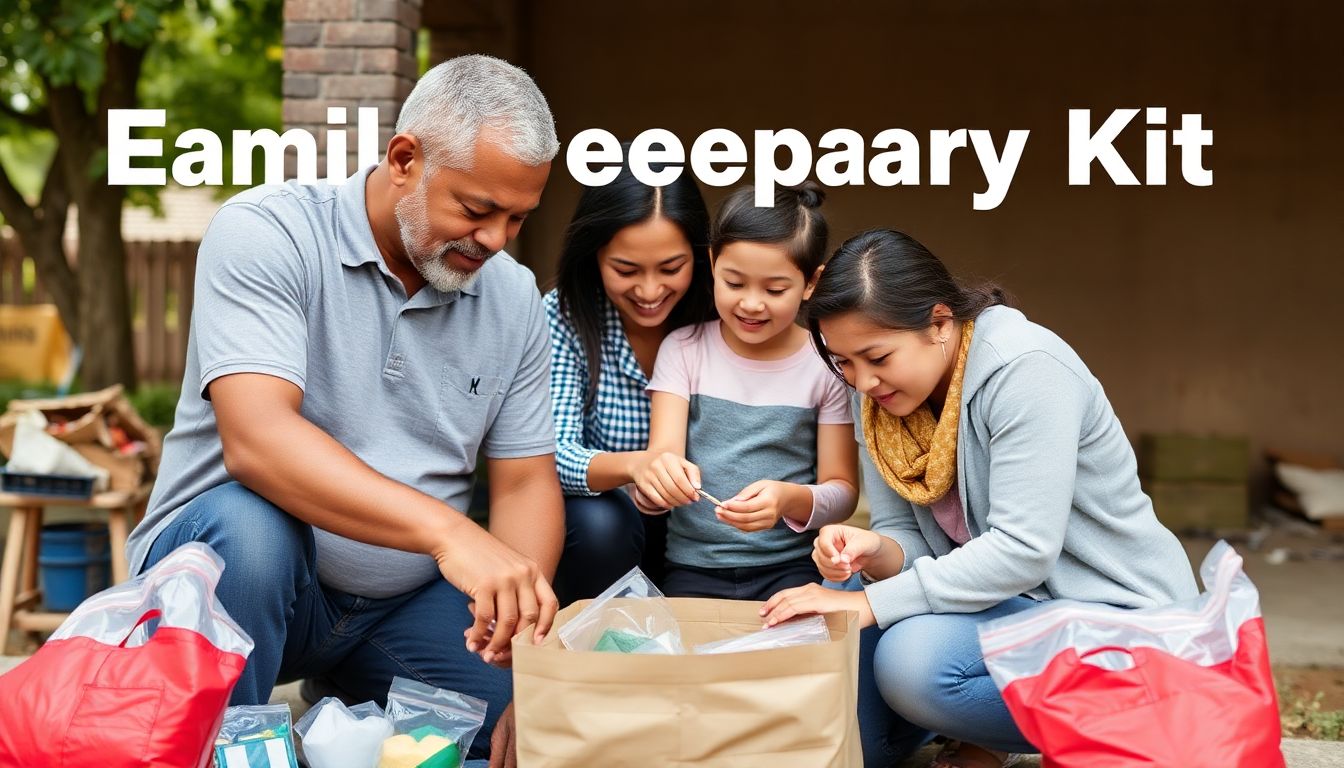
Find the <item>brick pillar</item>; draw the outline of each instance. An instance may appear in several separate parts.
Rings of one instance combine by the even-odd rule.
[[[318,176],[325,177],[329,107],[343,107],[346,111],[346,125],[329,125],[332,130],[344,129],[346,137],[347,173],[358,171],[356,119],[358,107],[375,107],[378,111],[377,155],[380,160],[393,131],[399,107],[409,94],[417,77],[415,50],[416,32],[420,26],[421,0],[286,0],[284,7],[283,118],[286,129],[299,128],[311,131],[318,141]],[[292,151],[286,162],[287,177],[292,177],[296,169]]]
[[[456,56],[471,53],[481,53],[495,56],[526,67],[521,44],[523,22],[527,16],[527,0],[478,0],[474,2],[431,2],[423,9],[422,24],[429,32],[429,62],[431,66]]]

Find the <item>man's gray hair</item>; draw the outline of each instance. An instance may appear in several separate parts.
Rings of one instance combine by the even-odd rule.
[[[482,135],[510,156],[529,166],[536,166],[553,160],[559,149],[553,118],[546,100],[532,79],[521,69],[498,58],[474,54],[453,58],[432,68],[421,77],[403,105],[396,124],[396,132],[412,134],[421,142],[429,169],[443,164],[461,170],[468,170],[473,166],[475,145]]]

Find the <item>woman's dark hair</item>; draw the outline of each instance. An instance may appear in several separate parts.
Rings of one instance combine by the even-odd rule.
[[[776,188],[773,207],[755,207],[754,188],[748,186],[737,189],[722,202],[717,211],[710,237],[710,251],[717,257],[725,246],[735,242],[747,242],[784,245],[790,259],[809,282],[824,262],[828,238],[828,225],[819,208],[825,197],[823,189],[816,182],[808,181],[799,186]]]
[[[836,376],[842,375],[827,350],[820,329],[820,320],[850,312],[860,312],[877,325],[895,330],[919,330],[932,326],[934,306],[945,304],[957,321],[972,320],[988,307],[996,305],[1012,305],[1012,299],[998,286],[990,282],[970,287],[955,280],[942,262],[913,237],[894,230],[875,229],[860,233],[843,243],[828,262],[803,310],[815,348]]]
[[[566,231],[555,281],[558,291],[559,309],[573,324],[582,345],[587,363],[588,379],[585,407],[590,407],[596,395],[600,372],[605,296],[597,260],[598,253],[623,228],[661,217],[677,226],[691,246],[692,280],[686,292],[672,309],[668,319],[669,330],[708,320],[715,316],[708,246],[709,230],[708,212],[697,183],[691,174],[683,173],[674,182],[662,187],[649,186],[634,178],[627,161],[613,181],[603,186],[585,187]],[[625,143],[622,156],[628,156],[630,145]]]

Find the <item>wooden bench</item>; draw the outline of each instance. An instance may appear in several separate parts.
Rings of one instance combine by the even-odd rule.
[[[125,546],[130,530],[143,514],[152,485],[146,484],[133,491],[113,491],[96,494],[88,499],[76,499],[0,493],[0,509],[8,508],[12,510],[0,573],[0,656],[4,653],[10,630],[16,628],[30,632],[52,632],[59,626],[69,614],[38,611],[36,607],[42,597],[38,582],[38,556],[43,514],[46,505],[107,511],[113,583],[120,583],[130,578]]]

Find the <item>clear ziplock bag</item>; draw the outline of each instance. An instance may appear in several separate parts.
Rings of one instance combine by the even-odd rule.
[[[1242,558],[1225,542],[1219,542],[1204,560],[1200,574],[1208,591],[1196,598],[1167,606],[1130,609],[1060,600],[982,625],[979,632],[985,662],[1022,734],[1042,751],[1044,768],[1115,768],[1139,765],[1283,768],[1279,715],[1257,590],[1242,570]]]
[[[376,768],[384,742],[395,734],[393,725],[384,712],[376,703],[368,702],[347,708],[345,704],[335,697],[326,697],[313,706],[294,726],[300,738],[303,757],[309,768]]]
[[[293,739],[290,705],[283,704],[229,707],[225,712],[224,721],[216,739],[215,756],[215,768],[297,768]]]
[[[394,676],[387,700],[387,717],[392,723],[395,733],[383,743],[378,768],[461,768],[473,740],[484,723],[488,706],[485,701],[459,693],[437,688],[404,678]]]
[[[639,568],[635,567],[581,610],[579,614],[560,628],[558,634],[565,647],[572,651],[602,651],[643,654],[682,654],[686,651],[682,643],[679,625],[664,596]]]
[[[694,647],[694,654],[711,654],[738,653],[829,642],[831,638],[825,617],[819,614],[783,623],[751,634],[701,644]]]

